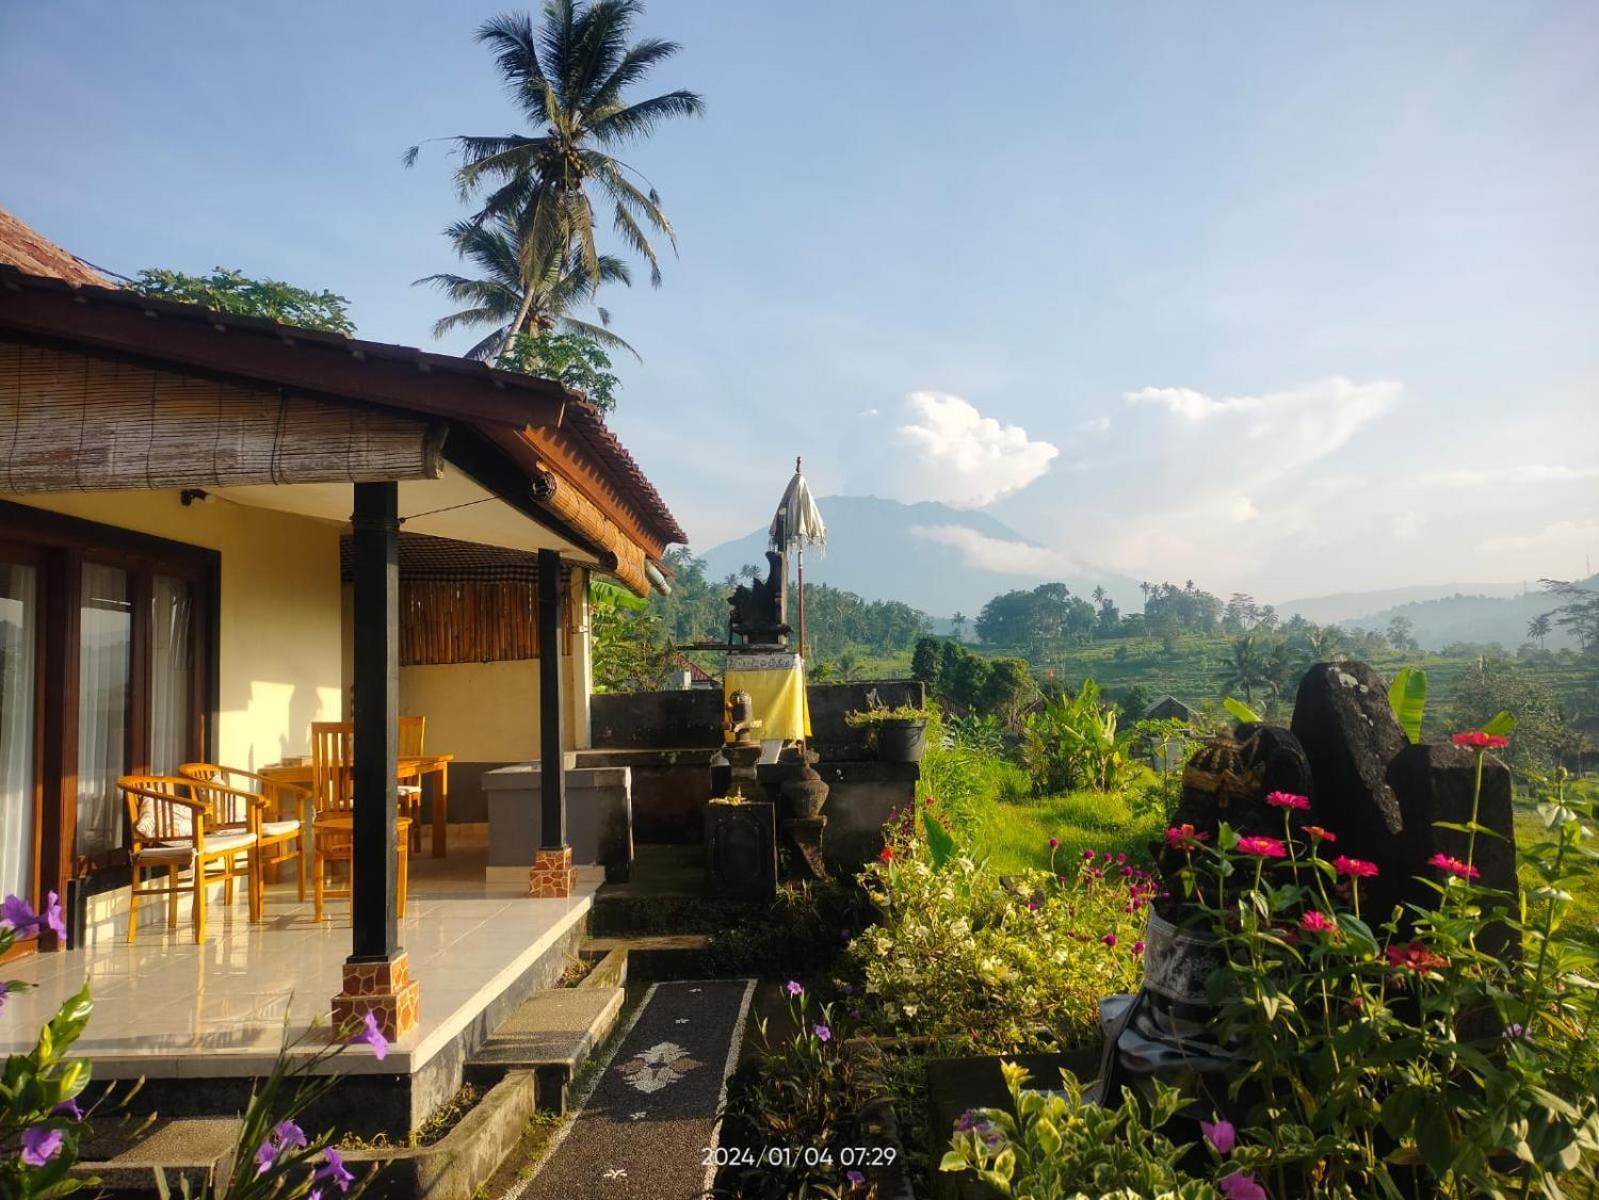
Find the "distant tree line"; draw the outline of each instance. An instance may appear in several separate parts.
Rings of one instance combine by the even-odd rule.
[[[925,684],[931,693],[954,701],[971,714],[996,717],[1006,724],[1013,722],[1021,710],[1033,701],[1039,694],[1027,662],[1016,658],[988,658],[975,654],[957,642],[925,635],[916,642],[912,657],[912,676]]]

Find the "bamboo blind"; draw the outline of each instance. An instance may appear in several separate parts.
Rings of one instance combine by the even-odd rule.
[[[575,487],[563,480],[557,480],[546,504],[565,520],[596,543],[611,550],[617,557],[616,576],[640,596],[647,596],[651,590],[645,571],[645,555],[643,549],[630,539]]]
[[[400,666],[428,665],[532,659],[538,656],[536,613],[536,584],[525,582],[428,581],[402,582],[400,586]]]
[[[0,342],[0,488],[13,493],[325,482],[354,482],[439,478],[442,466],[442,426],[432,430],[425,421],[345,406],[276,389],[247,387],[47,348]]]

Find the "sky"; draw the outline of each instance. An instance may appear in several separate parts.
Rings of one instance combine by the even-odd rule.
[[[799,454],[818,493],[868,494],[983,509],[1032,543],[980,538],[935,525],[915,535],[958,547],[969,569],[1049,574],[1101,570],[1251,592],[1264,600],[1417,584],[1581,576],[1599,549],[1599,7],[1589,3],[1098,3],[908,0],[651,0],[638,32],[683,43],[638,94],[691,87],[707,109],[620,153],[659,189],[679,242],[657,291],[643,272],[604,301],[643,361],[619,360],[620,404],[612,423],[702,550],[765,523]],[[84,258],[111,270],[236,268],[346,295],[361,337],[461,352],[475,337],[431,340],[445,298],[411,281],[455,265],[441,229],[468,210],[454,190],[448,143],[430,142],[409,171],[400,156],[414,141],[521,128],[474,30],[497,6],[435,1],[111,4],[101,0],[3,0],[0,15],[0,205]]]

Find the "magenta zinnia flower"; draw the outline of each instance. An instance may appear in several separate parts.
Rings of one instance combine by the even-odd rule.
[[[1203,1135],[1219,1154],[1226,1155],[1236,1146],[1236,1127],[1226,1120],[1219,1120],[1214,1123],[1200,1121],[1200,1127]]]
[[[1241,853],[1263,858],[1286,858],[1286,850],[1282,841],[1278,839],[1264,836],[1242,837],[1237,844],[1237,848]]]
[[[1508,747],[1508,737],[1490,734],[1480,731],[1471,731],[1453,734],[1451,740],[1455,746],[1476,750],[1498,749]]]
[[[1203,832],[1197,832],[1192,824],[1185,823],[1179,827],[1168,828],[1164,834],[1169,847],[1187,852],[1200,849],[1203,842],[1207,841],[1209,835]]]
[[[1273,791],[1266,796],[1266,802],[1269,806],[1300,811],[1308,811],[1311,806],[1308,797],[1283,791]]]
[[[1334,859],[1333,865],[1339,874],[1363,878],[1376,877],[1379,872],[1378,867],[1370,862],[1341,855]]]
[[[1304,832],[1316,842],[1336,843],[1337,839],[1334,833],[1322,827],[1314,825],[1305,825]]]
[[[1300,921],[1301,928],[1309,932],[1319,933],[1333,931],[1336,927],[1336,923],[1326,914],[1318,910],[1311,910],[1302,915]]]
[[[1427,864],[1463,879],[1472,879],[1480,877],[1480,871],[1475,867],[1460,860],[1438,852],[1428,860]]]

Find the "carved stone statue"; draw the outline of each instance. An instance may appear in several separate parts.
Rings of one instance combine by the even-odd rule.
[[[782,645],[791,628],[786,622],[786,563],[784,555],[768,549],[766,556],[768,563],[768,578],[739,584],[728,600],[731,607],[730,628],[732,633],[743,637],[748,645]]]

